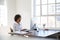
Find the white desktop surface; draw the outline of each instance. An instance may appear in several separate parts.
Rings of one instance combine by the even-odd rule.
[[[31,36],[42,37],[46,37],[57,33],[60,32],[60,31],[56,31],[48,30],[49,31],[45,30],[39,30],[38,32],[36,31],[29,31],[31,32]],[[30,33],[28,32],[20,31],[22,32],[13,32],[8,34],[12,34],[23,35],[29,35],[26,33]]]
[[[34,31],[32,34],[35,36],[42,37],[46,37],[57,33],[60,32],[60,31],[55,31],[47,30],[49,31],[43,30],[38,31],[40,32]]]
[[[41,30],[40,31],[35,33],[36,36],[46,37],[57,33],[60,31],[49,31],[51,30],[47,31]]]

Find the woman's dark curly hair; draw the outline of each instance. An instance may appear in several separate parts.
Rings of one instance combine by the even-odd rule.
[[[20,17],[21,19],[21,15],[17,14],[16,16],[15,14],[14,20],[17,21]]]

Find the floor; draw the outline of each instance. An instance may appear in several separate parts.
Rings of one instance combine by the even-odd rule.
[[[17,35],[12,36],[9,34],[8,33],[9,29],[8,31],[8,28],[4,27],[2,28],[0,28],[0,40],[56,40],[58,39],[46,38],[42,38],[30,37],[19,36]]]

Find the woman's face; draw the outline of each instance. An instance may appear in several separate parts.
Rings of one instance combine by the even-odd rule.
[[[21,22],[21,18],[18,18],[17,21],[17,23],[20,23]]]

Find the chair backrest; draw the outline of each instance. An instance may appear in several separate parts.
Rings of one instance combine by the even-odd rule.
[[[13,32],[13,30],[14,29],[10,28],[10,31]]]

